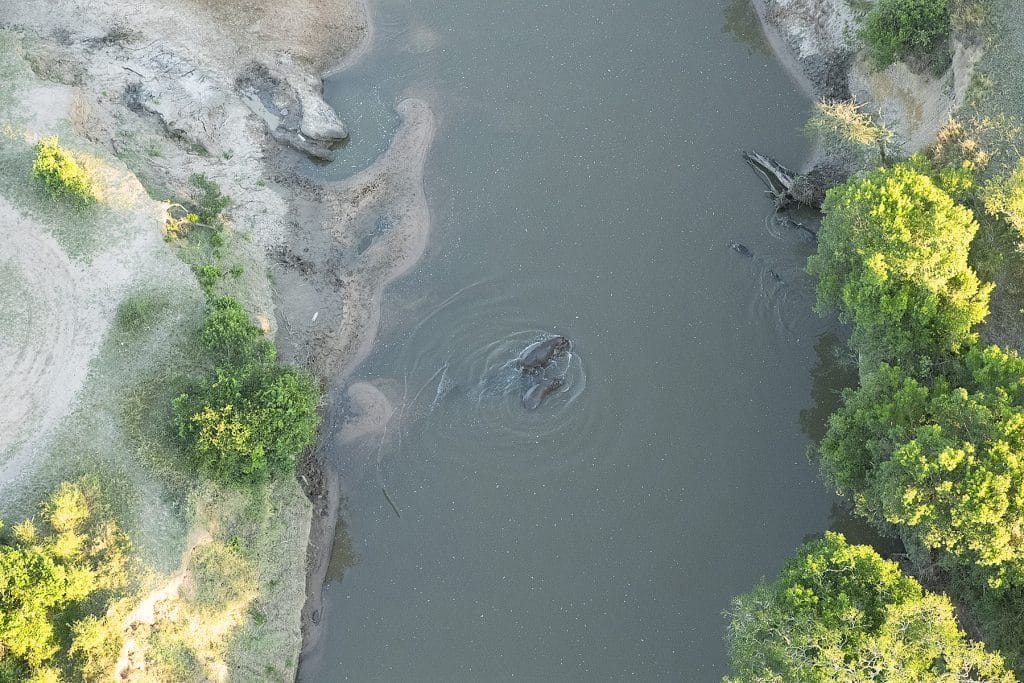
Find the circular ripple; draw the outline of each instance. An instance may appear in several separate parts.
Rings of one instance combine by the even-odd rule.
[[[345,456],[355,461],[341,466],[347,473],[373,475],[373,470],[401,468],[408,457],[423,460],[442,458],[482,475],[512,458],[535,458],[535,465],[514,476],[546,476],[573,461],[571,456],[587,449],[600,452],[599,444],[591,444],[600,432],[594,401],[609,402],[604,383],[588,383],[585,339],[573,338],[572,325],[534,319],[531,302],[548,295],[542,284],[527,286],[502,280],[476,282],[427,308],[406,334],[380,346],[378,353],[359,370],[358,378],[386,384],[395,412],[385,435],[348,448]],[[532,411],[522,406],[523,395],[535,378],[525,376],[514,364],[521,351],[534,342],[561,334],[572,339],[571,351],[558,357],[540,376],[566,378],[563,386]]]

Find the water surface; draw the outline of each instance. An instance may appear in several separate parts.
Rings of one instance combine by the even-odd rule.
[[[383,150],[398,121],[392,106],[404,96],[422,97],[438,115],[439,131],[427,165],[427,193],[433,217],[432,250],[416,272],[387,291],[378,351],[350,378],[378,385],[397,407],[386,434],[333,448],[332,456],[347,483],[345,516],[356,562],[326,588],[324,648],[301,672],[304,681],[621,680],[717,681],[725,673],[724,616],[730,597],[773,575],[802,540],[828,527],[834,502],[808,462],[801,413],[813,422],[812,375],[825,325],[811,315],[812,286],[801,267],[814,245],[766,220],[771,207],[738,152],[753,147],[797,167],[809,150],[798,131],[811,107],[764,48],[746,0],[611,0],[501,3],[460,0],[373,0],[376,41],[362,62],[328,82],[328,98],[353,130],[353,139],[326,173],[342,178],[366,165]],[[573,338],[567,386],[533,413],[521,409],[522,381],[502,365],[530,341],[548,332]],[[398,518],[380,492],[383,482],[402,513]],[[754,253],[749,259],[728,248],[733,240]],[[345,419],[342,393],[336,419]]]

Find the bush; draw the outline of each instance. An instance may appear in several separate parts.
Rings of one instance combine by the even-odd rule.
[[[869,49],[872,63],[875,67],[881,69],[912,56],[924,56],[936,49],[940,41],[950,33],[950,18],[946,0],[879,0],[866,17],[860,36]]]
[[[214,228],[219,228],[222,221],[221,214],[232,202],[229,197],[222,194],[219,185],[204,174],[193,174],[189,180],[198,191],[194,204],[195,213],[197,214],[198,222]]]
[[[297,456],[313,442],[320,420],[316,411],[320,396],[319,388],[310,375],[302,369],[277,363],[274,346],[252,322],[242,306],[235,299],[223,298],[209,304],[206,319],[200,331],[200,339],[214,354],[218,366],[209,384],[190,393],[181,394],[174,402],[175,419],[180,435],[196,466],[210,478],[227,483],[252,483],[270,476],[293,474]]]
[[[35,147],[36,153],[32,168],[32,177],[42,183],[51,198],[58,201],[64,200],[76,206],[83,207],[96,202],[96,195],[87,173],[74,159],[69,153],[59,146],[56,136],[39,140]]]
[[[1009,175],[992,179],[984,187],[982,194],[986,213],[1003,220],[1012,228],[1020,239],[1024,239],[1024,158],[1021,158],[1014,169]]]
[[[209,303],[203,324],[200,329],[200,339],[204,345],[216,355],[219,364],[239,365],[251,362],[272,363],[276,358],[276,350],[272,342],[266,338],[261,328],[255,325],[242,305],[235,299],[228,297],[221,297]]]

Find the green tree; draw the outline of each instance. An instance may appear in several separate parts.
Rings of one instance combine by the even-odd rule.
[[[58,671],[50,661],[67,646],[66,640],[76,620],[92,611],[103,613],[110,592],[126,586],[129,575],[126,566],[128,541],[105,512],[98,496],[98,486],[93,479],[73,484],[63,483],[41,508],[38,523],[31,519],[13,526],[10,533],[0,536],[0,675],[17,680],[59,681]]]
[[[36,144],[31,176],[42,184],[53,200],[66,200],[79,208],[96,202],[96,193],[87,173],[68,152],[59,146],[56,136],[39,140]]]
[[[883,559],[869,546],[847,544],[843,535],[829,532],[823,539],[804,544],[781,571],[777,579],[733,600],[727,639],[732,676],[724,680],[739,683],[763,682],[784,683],[861,683],[865,681],[965,683],[979,681],[1009,683],[1016,680],[997,653],[986,652],[982,644],[969,641],[957,624],[951,604],[945,596],[925,592],[915,579],[901,575],[897,564]]]
[[[928,388],[899,368],[884,365],[865,379],[861,387],[845,394],[843,407],[830,418],[828,431],[820,447],[822,472],[841,494],[851,495],[859,512],[878,525],[897,524],[925,547],[944,550],[962,561],[990,568],[993,585],[1008,577],[1016,581],[1024,576],[1024,359],[993,347],[969,349],[956,371],[936,378]]]
[[[957,205],[922,170],[928,162],[916,156],[910,162],[882,168],[829,190],[822,208],[824,215],[816,254],[808,259],[808,270],[818,278],[817,309],[821,314],[837,309],[841,319],[854,323],[850,345],[864,357],[869,368],[884,360],[923,372],[973,338],[972,328],[987,315],[991,284],[982,284],[967,263],[969,244],[978,227],[968,209]]]
[[[875,68],[882,69],[897,61],[914,56],[924,56],[934,51],[950,31],[950,18],[946,0],[879,0],[865,17],[860,36],[869,49],[872,63]]]

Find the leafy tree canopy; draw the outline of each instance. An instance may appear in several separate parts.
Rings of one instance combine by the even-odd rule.
[[[30,520],[14,525],[9,533],[0,535],[0,676],[3,680],[58,681],[61,673],[52,661],[59,652],[67,650],[74,619],[92,611],[103,614],[105,602],[103,598],[124,587],[128,580],[127,561],[128,541],[98,504],[98,486],[91,479],[77,484],[63,483],[41,508],[38,522]]]
[[[968,247],[978,227],[968,209],[959,206],[924,173],[928,163],[919,156],[908,162],[882,168],[829,190],[825,200],[817,254],[808,259],[808,270],[818,278],[817,307],[820,314],[837,308],[841,318],[854,323],[850,345],[868,359],[870,367],[880,361],[894,362],[922,373],[973,338],[972,328],[987,315],[991,284],[982,284],[967,263]]]
[[[884,365],[865,378],[861,387],[844,395],[844,405],[830,419],[828,431],[820,447],[822,471],[841,494],[851,494],[858,511],[877,524],[899,524],[926,547],[943,549],[963,560],[991,568],[995,585],[1003,578],[1024,579],[1024,359],[995,347],[971,348],[948,376],[937,377],[929,388],[900,368]]]
[[[843,535],[829,532],[823,539],[804,544],[784,567],[777,579],[733,600],[728,637],[731,677],[724,679],[735,683],[758,681],[778,683],[861,683],[865,681],[886,681],[891,683],[930,682],[1011,682],[1017,680],[998,654],[986,652],[982,644],[969,641],[957,624],[948,598],[925,592],[915,579],[903,576],[894,562],[885,560],[868,546],[847,544]]]

